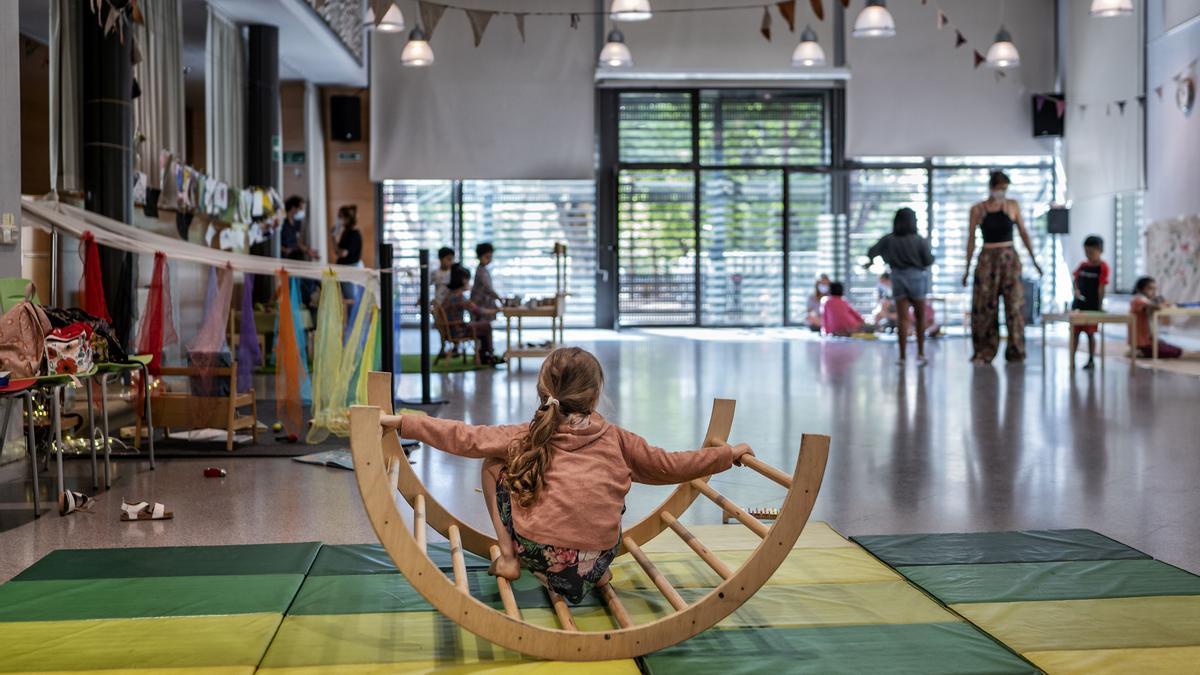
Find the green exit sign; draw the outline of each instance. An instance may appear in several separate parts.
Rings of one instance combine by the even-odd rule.
[[[283,154],[283,164],[304,164],[306,161],[306,155],[305,151],[285,151]]]

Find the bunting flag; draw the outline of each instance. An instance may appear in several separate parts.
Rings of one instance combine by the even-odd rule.
[[[1154,90],[1158,98],[1161,100],[1163,96],[1164,87],[1160,85],[1155,87]]]
[[[940,9],[938,9],[936,17],[936,26],[938,30],[942,30],[948,23],[948,19],[945,13]]]
[[[1081,114],[1086,112],[1088,105],[1086,104],[1080,104],[1079,107]]]
[[[1119,111],[1122,116],[1124,115],[1125,109],[1128,100],[1123,99],[1115,101]]]
[[[578,29],[580,21],[580,14],[576,13],[570,13],[570,25],[572,29]]]
[[[956,49],[967,43],[966,39],[960,31],[957,28],[955,31],[956,36],[955,41],[955,47]]]
[[[1136,100],[1140,107],[1145,107],[1146,99],[1147,98],[1144,94],[1136,96]]]
[[[173,325],[173,314],[166,256],[163,252],[155,252],[152,280],[143,312],[137,340],[137,353],[152,356],[147,370],[153,375],[160,375],[162,371],[163,350],[165,346],[176,343],[178,338]]]
[[[796,0],[786,0],[781,2],[777,2],[776,5],[781,15],[787,23],[790,32],[795,32],[795,26]]]
[[[492,17],[495,13],[493,11],[470,9],[465,11],[469,20],[472,29],[474,41],[474,45],[477,49],[480,46],[483,35]]]
[[[768,8],[764,5],[762,20],[760,27],[760,32],[767,41],[771,41],[771,27],[772,19]]]
[[[814,14],[819,21],[824,21],[824,13],[823,0],[810,0],[810,6]]]
[[[518,32],[521,38],[522,44],[525,44],[526,40],[525,31],[525,21],[526,13],[517,13],[513,15]]]
[[[422,26],[428,40],[432,40],[436,28],[446,8],[444,5],[418,0],[419,12],[421,19]]]
[[[84,232],[80,242],[80,252],[83,264],[83,274],[81,278],[81,292],[84,311],[91,315],[112,323],[112,319],[108,310],[104,291],[102,270],[98,252],[98,246],[91,231]]]
[[[842,4],[844,8],[848,8],[850,0],[841,0]]]
[[[1066,103],[1065,100],[1059,99],[1055,101],[1057,117],[1061,119],[1065,114]]]
[[[1035,95],[1035,106],[1036,112],[1040,113],[1046,101],[1046,97],[1041,95]]]
[[[973,54],[974,62],[974,68],[978,68],[980,65],[986,61],[985,57],[977,50],[974,50]]]

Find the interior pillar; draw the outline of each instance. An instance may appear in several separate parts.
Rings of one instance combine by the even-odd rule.
[[[248,26],[246,113],[246,133],[245,178],[248,186],[280,188],[280,157],[276,154],[280,144],[279,45],[279,30],[274,26],[256,24]],[[279,257],[279,236],[273,236],[267,240],[251,247],[251,252],[258,255]],[[274,283],[270,278],[260,279],[254,288],[255,302],[268,303],[272,296]]]

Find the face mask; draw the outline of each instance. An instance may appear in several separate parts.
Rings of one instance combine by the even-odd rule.
[[[304,221],[306,214],[305,210],[301,209],[301,210],[297,211],[294,217],[294,221]]]
[[[828,284],[819,284],[817,288],[820,293],[824,294],[828,294],[830,289]]]
[[[993,199],[998,200],[1004,200],[1006,196],[1006,190],[991,190],[990,194]]]

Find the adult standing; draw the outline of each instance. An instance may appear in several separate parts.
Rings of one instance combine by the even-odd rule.
[[[1004,299],[1008,336],[1005,357],[1008,362],[1022,362],[1025,357],[1023,308],[1024,301],[1020,259],[1013,242],[1013,230],[1018,231],[1039,276],[1043,273],[1037,262],[1030,237],[1023,221],[1019,202],[1006,198],[1010,179],[1003,171],[993,171],[989,180],[990,193],[987,199],[972,206],[970,213],[966,263],[968,271],[974,257],[976,230],[981,232],[983,244],[975,270],[972,298],[971,323],[974,352],[972,362],[978,365],[990,363],[997,353],[999,344],[999,299]],[[962,285],[967,286],[969,272],[963,272]]]
[[[344,205],[339,208],[337,216],[337,224],[335,232],[337,256],[336,264],[362,267],[362,237],[357,228],[356,206],[350,205]],[[342,282],[343,297],[357,301],[362,288],[349,282]]]
[[[925,365],[926,361],[924,349],[926,325],[925,301],[928,294],[929,282],[928,268],[935,262],[928,241],[917,233],[916,213],[911,208],[901,208],[895,213],[892,233],[885,235],[869,249],[867,254],[871,261],[880,256],[891,268],[891,286],[892,298],[895,303],[898,328],[899,364],[904,365],[906,358],[909,306],[913,309],[916,325],[916,337],[919,365]]]
[[[291,195],[285,202],[285,215],[280,232],[281,257],[297,260],[307,260],[315,257],[315,252],[303,242],[303,229],[305,218],[305,200],[297,195]]]

